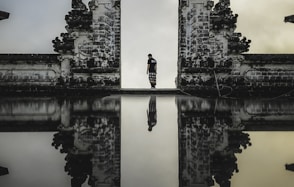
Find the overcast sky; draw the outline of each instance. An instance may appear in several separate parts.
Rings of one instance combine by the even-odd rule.
[[[158,62],[158,87],[165,88],[176,87],[174,82],[177,72],[177,50],[178,28],[178,0],[122,0],[122,87],[149,87],[148,78],[146,74],[146,68],[147,54],[151,52]],[[0,53],[53,53],[53,49],[51,41],[62,32],[66,32],[64,28],[65,24],[64,17],[71,8],[71,0],[0,0],[0,10],[10,12],[11,14],[9,19],[0,21]],[[231,0],[232,10],[239,15],[237,30],[252,41],[250,53],[294,53],[294,24],[286,23],[283,22],[284,17],[288,15],[294,14],[294,0]]]

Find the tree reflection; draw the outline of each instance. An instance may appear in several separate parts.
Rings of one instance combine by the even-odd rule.
[[[180,149],[180,187],[189,187],[197,185],[208,186],[214,186],[215,181],[222,187],[226,187],[230,186],[230,180],[234,172],[238,172],[236,153],[240,153],[250,145],[251,145],[249,135],[243,132],[244,127],[238,123],[233,122],[234,117],[230,108],[227,103],[223,103],[216,100],[212,100],[193,98],[177,98],[179,117]]]
[[[79,187],[87,181],[88,185],[93,186],[100,186],[102,185],[116,187],[120,186],[120,98],[112,98],[110,99],[82,100],[72,100],[63,104],[63,111],[67,111],[66,117],[62,118],[62,123],[58,128],[59,132],[54,135],[52,146],[60,150],[61,153],[66,153],[65,161],[66,159],[65,171],[72,177],[71,182],[71,187]]]

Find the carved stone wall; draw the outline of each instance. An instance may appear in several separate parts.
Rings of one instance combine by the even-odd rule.
[[[24,88],[24,87],[33,89],[35,88],[48,87],[52,87],[56,86],[59,82],[60,73],[60,64],[57,59],[57,55],[41,54],[43,55],[18,54],[11,54],[13,55],[5,54],[0,54],[0,88],[4,89],[11,88],[11,89]]]
[[[204,0],[180,0],[179,9],[179,43],[178,66],[178,77],[177,84],[178,88],[186,90],[204,89],[206,87],[217,89],[217,78],[230,75],[232,71],[240,65],[239,58],[242,58],[241,53],[248,51],[250,41],[245,38],[241,39],[241,34],[234,32],[236,28],[237,15],[232,14],[229,0],[221,0],[214,6],[214,1]]]
[[[237,19],[238,15],[231,12],[230,5],[230,0],[219,0],[214,7],[212,0],[181,0],[179,7],[179,36],[178,83],[178,88],[195,94],[200,93],[210,94],[222,96],[232,95],[237,96],[241,94],[248,95],[254,95],[258,94],[264,96],[292,93],[294,89],[294,80],[293,78],[294,68],[293,64],[294,60],[294,55],[278,54],[241,54],[247,52],[251,41],[242,36],[241,33],[235,33]]]
[[[241,64],[239,71],[240,76],[244,77],[244,83],[248,90],[258,90],[262,93],[271,92],[276,92],[281,90],[286,93],[294,89],[294,63],[293,65],[294,59],[294,54],[277,54],[273,55],[267,54],[256,54],[254,55],[244,55],[244,60]]]
[[[61,33],[61,39],[57,38],[53,40],[55,51],[61,54],[60,60],[61,64],[62,72],[61,76],[64,81],[63,82],[71,87],[104,88],[120,88],[120,32],[121,28],[120,23],[120,0],[93,0],[89,2],[89,11],[82,1],[72,1],[72,6],[73,10],[66,16],[67,26],[66,26],[68,33]]]

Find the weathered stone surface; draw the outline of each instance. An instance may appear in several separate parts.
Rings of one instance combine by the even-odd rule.
[[[177,82],[178,88],[189,90],[194,87],[205,86],[205,85],[210,86],[212,81],[215,77],[215,73],[228,74],[233,67],[233,58],[231,54],[239,53],[241,51],[236,51],[238,48],[234,46],[235,52],[231,47],[240,43],[239,38],[240,34],[234,34],[236,20],[237,16],[233,15],[229,7],[229,1],[224,1],[222,0],[215,5],[213,10],[213,2],[206,0],[197,0],[185,1],[180,1],[179,10],[179,45],[178,74],[178,78]]]
[[[62,34],[63,39],[61,41],[58,37],[53,41],[55,50],[61,54],[60,62],[61,62],[62,71],[61,78],[64,84],[71,87],[82,87],[87,88],[92,87],[104,89],[106,87],[116,89],[120,88],[120,23],[120,0],[93,0],[89,2],[89,11],[82,1],[75,0],[71,2],[73,10],[65,17],[67,24],[68,33]]]
[[[26,86],[31,87],[37,86],[41,87],[44,86],[48,87],[52,87],[56,86],[59,82],[60,74],[61,73],[60,68],[60,64],[57,59],[58,55],[50,54],[44,54],[40,55],[36,54],[0,54],[0,86],[2,88],[7,86],[14,87],[15,89]]]
[[[275,54],[250,54],[242,55],[242,53],[248,51],[250,42],[246,37],[242,37],[241,33],[235,33],[237,19],[238,15],[231,12],[229,0],[221,0],[213,7],[210,1],[206,0],[198,0],[184,1],[180,1],[179,12],[179,46],[178,75],[177,84],[180,89],[195,94],[203,92],[209,94],[221,96],[226,95],[231,95],[240,96],[240,94],[249,95],[257,93],[261,95],[265,94],[272,95],[290,93],[294,89],[293,76],[294,66],[292,65],[294,61],[293,55]],[[290,21],[290,17],[286,19]]]
[[[111,89],[119,89],[121,84],[120,59],[120,4],[120,0],[93,0],[89,2],[89,9],[81,0],[72,0],[72,10],[65,16],[67,33],[61,33],[60,38],[56,37],[53,41],[53,47],[55,52],[59,53],[59,55],[37,55],[33,54],[21,55],[15,54],[5,55],[7,54],[0,55],[0,85],[3,90],[29,90],[34,89],[41,90],[46,87],[50,87],[67,89],[71,88],[98,89],[102,90]],[[7,15],[2,12],[2,16]]]

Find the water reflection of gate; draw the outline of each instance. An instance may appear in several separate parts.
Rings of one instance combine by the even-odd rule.
[[[72,186],[80,186],[87,181],[92,186],[106,185],[116,187],[120,186],[120,170],[121,128],[120,119],[121,101],[120,97],[92,98],[47,98],[1,98],[0,103],[0,132],[47,131],[59,131],[54,136],[52,145],[62,153],[67,154],[65,170],[72,177]],[[230,186],[230,180],[235,172],[238,172],[237,159],[236,155],[251,145],[249,135],[243,131],[277,131],[294,130],[294,100],[229,100],[207,99],[192,97],[175,97],[178,110],[179,144],[179,175],[180,187],[204,186],[212,186],[216,183],[223,187]],[[155,97],[150,97],[147,116],[150,122],[155,122],[157,113]]]
[[[179,171],[180,177],[180,187],[202,186],[203,187],[214,186],[215,182],[222,187],[230,186],[230,180],[235,172],[238,172],[237,159],[236,154],[241,152],[251,145],[249,134],[242,131],[250,131],[293,130],[294,114],[294,101],[288,100],[230,100],[204,99],[192,97],[177,97],[178,113],[179,135],[179,157],[180,167]]]
[[[238,172],[237,159],[234,153],[239,153],[250,144],[250,139],[248,134],[241,132],[245,128],[241,125],[233,123],[232,117],[233,115],[230,108],[217,107],[217,100],[206,100],[191,98],[177,98],[179,117],[179,145],[180,159],[179,157],[180,167],[179,171],[180,175],[180,187],[204,186],[214,186],[215,181],[222,187],[230,186],[230,180],[234,172]]]
[[[67,120],[58,127],[59,132],[55,134],[52,145],[62,153],[67,153],[65,170],[72,178],[71,180],[72,186],[80,186],[87,181],[90,186],[111,186],[116,187],[120,186],[120,98],[113,98],[109,99],[90,99],[86,100],[82,99],[71,100],[66,110],[70,113],[69,120]]]

